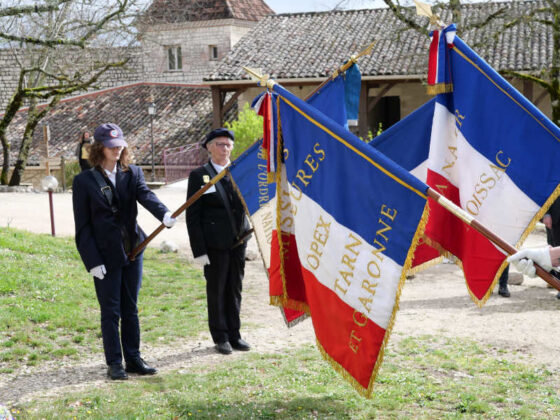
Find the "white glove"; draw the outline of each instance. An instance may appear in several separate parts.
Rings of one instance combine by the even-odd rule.
[[[170,212],[166,212],[163,218],[163,219],[162,223],[168,228],[169,228],[173,227],[176,222],[176,219],[171,217],[172,213]]]
[[[519,251],[515,254],[508,257],[507,261],[513,264],[516,269],[522,273],[530,277],[536,277],[536,271],[533,262],[534,262],[541,266],[544,270],[549,271],[552,269],[552,264],[550,254],[550,247],[546,246],[541,248],[526,249]]]
[[[206,254],[195,258],[194,261],[205,266],[205,265],[209,265],[210,263],[208,256]]]
[[[91,275],[101,280],[105,277],[106,271],[106,269],[104,265],[100,265],[91,269],[89,272]]]

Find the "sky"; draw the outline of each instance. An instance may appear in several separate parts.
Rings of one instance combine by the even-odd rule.
[[[350,9],[361,9],[386,7],[384,2],[381,0],[264,0],[277,14],[284,13],[292,13],[314,11],[323,11],[332,10],[336,8],[347,10]],[[401,4],[408,4],[413,5],[412,0],[407,2],[401,0]],[[468,0],[464,2],[480,2],[486,0]],[[432,5],[433,1],[427,0],[421,0]]]
[[[358,9],[380,7],[384,4],[381,0],[321,0],[263,0],[277,13],[289,13],[313,11],[318,11],[333,10],[337,5],[342,4],[342,9]]]

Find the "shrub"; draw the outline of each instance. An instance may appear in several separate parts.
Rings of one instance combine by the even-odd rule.
[[[65,186],[67,189],[72,187],[72,184],[74,176],[80,173],[81,171],[78,161],[69,161],[65,162]]]
[[[230,123],[226,121],[225,127],[232,130],[235,136],[235,147],[232,153],[231,159],[233,160],[238,156],[257,140],[261,138],[263,134],[263,122],[261,116],[257,115],[255,111],[251,109],[248,103],[245,103],[237,119]]]

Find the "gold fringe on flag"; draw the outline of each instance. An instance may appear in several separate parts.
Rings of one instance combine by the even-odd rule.
[[[428,204],[426,200],[425,207],[407,255],[401,274],[398,287],[395,298],[395,302],[390,320],[386,329],[382,344],[380,348],[376,362],[367,388],[365,388],[353,377],[336,361],[327,353],[317,339],[316,343],[318,348],[324,359],[328,361],[337,372],[355,388],[358,393],[367,398],[371,398],[376,377],[380,368],[388,341],[394,325],[396,314],[399,308],[399,301],[406,278],[407,273],[410,269],[415,251],[424,232],[428,220],[429,210]]]
[[[281,205],[282,195],[280,191],[282,184],[281,171],[284,164],[282,161],[283,153],[283,144],[280,113],[280,99],[278,96],[277,101],[277,117],[278,125],[277,132],[277,161],[275,177],[276,175],[276,223],[280,262],[280,271],[283,288],[283,296],[271,296],[271,305],[279,306],[283,306],[293,310],[302,311],[309,315],[310,311],[308,305],[304,302],[293,300],[288,295],[286,284],[286,274],[284,261],[286,254],[284,247],[281,226],[280,227],[281,213]]]
[[[451,83],[437,83],[439,84],[432,85],[428,85],[427,88],[427,94],[430,95],[436,95],[445,93],[449,93],[453,92],[453,84]]]

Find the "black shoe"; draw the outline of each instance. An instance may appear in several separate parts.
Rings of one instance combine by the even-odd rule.
[[[113,380],[124,380],[128,379],[128,375],[127,374],[123,368],[122,364],[112,364],[114,365],[109,365],[108,368],[107,375]]]
[[[251,347],[250,346],[247,342],[240,338],[239,339],[230,341],[231,347],[236,350],[243,351],[249,351]]]
[[[498,292],[500,296],[508,298],[509,296],[510,298],[510,293],[507,287],[508,286],[500,286]]]
[[[560,292],[558,292],[556,296],[557,299],[560,299]]]
[[[221,343],[217,343],[216,346],[217,351],[222,354],[227,355],[232,353],[232,347],[229,342],[223,342]]]
[[[140,375],[152,375],[157,373],[157,369],[149,366],[145,363],[143,359],[138,358],[126,362],[126,372],[132,373],[136,373]]]

